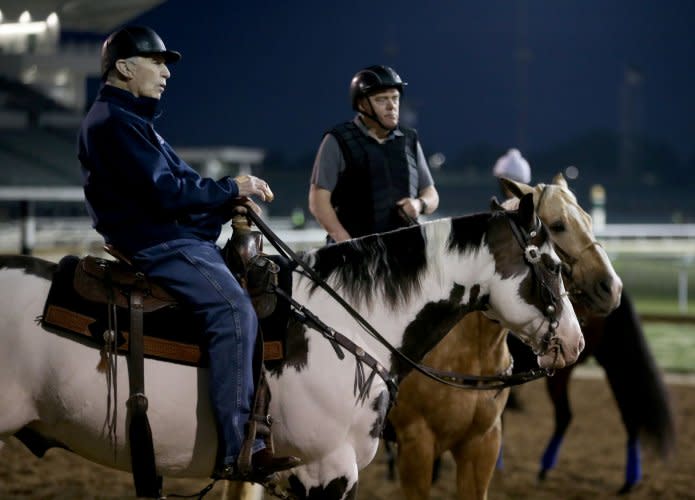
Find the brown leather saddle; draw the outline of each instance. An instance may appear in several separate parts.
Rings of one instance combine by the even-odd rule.
[[[143,296],[143,312],[150,312],[175,304],[179,301],[163,288],[150,280],[142,273],[136,271],[129,260],[114,247],[110,245],[104,245],[105,251],[117,259],[116,261],[103,259],[92,256],[87,256],[82,259],[76,269],[73,282],[76,292],[86,299],[95,302],[105,304],[113,304],[118,307],[129,308],[129,296],[134,292],[140,292]]]
[[[144,356],[190,365],[205,366],[206,360],[201,350],[200,337],[196,332],[192,314],[167,291],[130,266],[126,260],[114,260],[88,256],[80,259],[68,255],[59,262],[44,310],[42,323],[50,329],[86,337],[103,348],[108,342],[114,342],[119,352],[129,352],[132,329],[138,326],[143,335]],[[117,254],[117,250],[109,249],[112,253]]]
[[[117,333],[123,337],[118,347],[121,352],[128,352],[130,332],[124,325],[133,325],[131,302],[135,296],[141,305],[138,313],[145,315],[148,328],[144,329],[144,356],[199,366],[205,365],[205,358],[200,349],[199,336],[192,334],[185,336],[169,326],[190,326],[190,318],[185,317],[186,305],[181,303],[165,289],[134,268],[128,258],[111,245],[105,245],[104,250],[116,260],[89,256],[80,259],[74,267],[71,290],[89,304],[65,300],[66,290],[49,295],[42,322],[50,326],[91,337],[101,344],[106,321],[101,319],[107,306],[116,306],[121,327]],[[224,255],[229,267],[244,288],[248,290],[259,319],[273,325],[273,331],[264,339],[263,356],[264,361],[280,361],[283,356],[283,319],[271,318],[277,307],[277,296],[273,290],[278,283],[279,265],[262,253],[262,236],[259,232],[250,230],[249,225],[236,218],[233,222],[234,232],[224,250]]]

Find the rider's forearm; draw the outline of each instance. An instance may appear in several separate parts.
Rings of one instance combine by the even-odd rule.
[[[319,223],[327,232],[332,239],[337,242],[344,241],[351,237],[347,232],[338,219],[337,215],[330,202],[330,192],[312,185],[309,196],[309,210]]]
[[[429,186],[429,187],[422,189],[417,197],[424,203],[423,205],[423,209],[421,213],[426,214],[432,214],[438,208],[439,202],[439,196],[437,191],[434,186]]]

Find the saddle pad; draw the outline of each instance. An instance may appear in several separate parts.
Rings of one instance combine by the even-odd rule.
[[[104,333],[109,327],[107,305],[86,300],[76,293],[73,286],[73,276],[80,259],[75,256],[66,256],[59,263],[46,302],[42,319],[42,324],[50,329],[56,329],[62,333],[77,334],[89,338],[98,346],[104,346]],[[195,366],[206,366],[205,349],[201,350],[204,337],[195,327],[192,314],[179,304],[177,304],[144,314],[145,356]],[[116,320],[118,332],[118,348],[120,352],[127,352],[128,345],[129,312],[126,308],[116,307]]]
[[[104,333],[108,328],[108,306],[86,300],[75,291],[73,284],[74,274],[80,260],[77,256],[65,256],[58,264],[44,309],[42,323],[47,329],[69,334],[77,334],[89,338],[99,347],[104,346]],[[203,342],[204,336],[198,332],[194,324],[192,314],[179,304],[144,313],[144,329],[145,357],[175,362],[195,366],[208,366]],[[290,304],[283,300],[278,300],[276,311],[270,316],[259,321],[264,335],[264,362],[272,364],[285,358],[287,325],[290,314]],[[125,308],[116,307],[116,320],[118,328],[118,348],[120,352],[128,352],[129,311]],[[292,264],[280,255],[268,256],[280,266],[279,286],[289,294],[292,289]]]

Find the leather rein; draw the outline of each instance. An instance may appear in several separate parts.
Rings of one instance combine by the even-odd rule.
[[[471,375],[442,371],[416,362],[401,352],[385,338],[329,285],[302,259],[279,238],[251,208],[247,206],[247,215],[281,255],[297,264],[304,273],[345,309],[365,331],[377,340],[395,356],[412,369],[433,380],[452,387],[477,390],[499,390],[537,379],[552,373],[542,369],[536,369],[510,375],[511,367],[505,373],[496,375]],[[370,385],[374,373],[378,373],[387,385],[393,402],[395,401],[398,383],[390,373],[374,358],[346,337],[325,324],[312,313],[278,288],[276,292],[291,304],[300,315],[331,342],[341,360],[343,356],[339,346],[344,347],[373,370],[372,376],[364,380],[365,384]],[[542,276],[537,269],[541,262],[540,253],[535,245],[530,245],[530,239],[536,236],[536,232],[527,233],[516,225],[512,218],[507,217],[516,239],[524,250],[525,259],[537,276]],[[541,286],[550,293],[546,315],[549,319],[548,341],[554,336],[554,329],[557,322],[555,318],[555,304],[557,300],[543,281]],[[539,219],[536,227],[540,227]]]

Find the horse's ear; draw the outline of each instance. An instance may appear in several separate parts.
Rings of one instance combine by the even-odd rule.
[[[568,189],[568,184],[566,180],[561,172],[560,172],[554,176],[552,182],[552,183],[560,186],[566,189]]]
[[[490,201],[490,210],[493,212],[504,210],[503,206],[501,205],[496,196],[493,196]]]
[[[520,200],[518,211],[520,219],[520,225],[529,231],[535,229],[536,221],[535,209],[533,199],[533,194],[529,193],[522,196]]]
[[[511,194],[517,198],[521,198],[525,194],[529,193],[533,191],[532,187],[524,183],[515,181],[511,179],[504,177],[499,177],[499,181],[504,189],[508,190]]]

